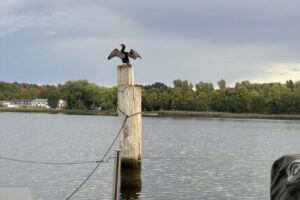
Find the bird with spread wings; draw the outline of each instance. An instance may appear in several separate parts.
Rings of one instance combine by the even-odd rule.
[[[139,58],[142,59],[140,55],[134,50],[132,49],[128,52],[125,51],[126,46],[123,44],[120,45],[121,49],[122,50],[116,49],[114,49],[110,54],[108,57],[109,60],[114,57],[117,57],[121,59],[124,65],[125,64],[130,64],[129,58],[135,59]]]

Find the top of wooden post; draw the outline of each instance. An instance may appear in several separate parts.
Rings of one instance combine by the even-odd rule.
[[[134,84],[134,75],[133,68],[131,64],[122,64],[124,65],[119,65],[118,68],[118,86],[122,86],[126,85],[133,86]]]

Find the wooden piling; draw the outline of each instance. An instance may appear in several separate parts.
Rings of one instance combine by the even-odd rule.
[[[141,188],[141,155],[142,151],[141,144],[141,136],[142,132],[141,125],[141,88],[134,86],[134,76],[133,67],[129,64],[125,65],[118,65],[118,112],[121,125],[124,123],[125,118],[127,118],[126,122],[123,127],[120,137],[119,146],[122,152],[121,167],[121,190],[125,188],[134,188],[138,189]]]
[[[113,189],[113,195],[112,200],[116,200],[120,199],[118,197],[120,189],[119,185],[120,179],[120,174],[121,158],[121,152],[118,148],[115,152],[115,168],[114,172]]]

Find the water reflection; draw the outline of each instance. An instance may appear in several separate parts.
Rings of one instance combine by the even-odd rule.
[[[141,163],[140,161],[136,161],[125,159],[122,160],[121,171],[121,179],[120,198],[122,200],[137,200],[141,199],[139,198],[141,191],[142,186],[141,171]]]
[[[140,200],[141,187],[138,187],[134,188],[121,188],[120,193],[120,200]]]

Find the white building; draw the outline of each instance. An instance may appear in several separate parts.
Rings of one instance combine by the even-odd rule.
[[[31,101],[33,100],[29,99],[13,99],[10,101],[11,103],[10,107],[18,108],[23,107],[30,107],[31,105]]]
[[[35,99],[31,101],[31,106],[33,107],[37,107],[50,108],[50,106],[48,104],[48,99]]]
[[[5,107],[11,107],[11,101],[0,101],[0,105],[3,105]]]
[[[60,99],[58,102],[57,107],[57,109],[63,109],[67,107],[67,102],[64,100]]]
[[[37,107],[50,109],[50,107],[48,104],[48,99],[13,99],[9,101],[0,101],[0,105],[1,103],[4,107],[11,108],[16,108]],[[67,102],[64,100],[60,99],[58,102],[56,109],[63,109],[67,107]]]
[[[37,107],[46,108],[50,108],[50,106],[48,104],[48,100],[46,99],[12,99],[10,102],[10,106],[7,107],[11,107],[14,108],[29,107]]]

